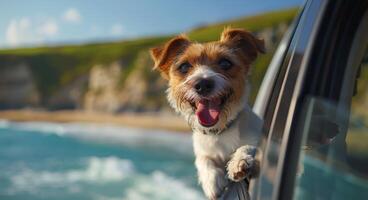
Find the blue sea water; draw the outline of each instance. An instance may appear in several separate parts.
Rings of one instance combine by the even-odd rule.
[[[204,198],[196,180],[196,171],[193,164],[194,160],[191,143],[190,134],[174,133],[164,131],[91,124],[73,123],[23,122],[23,123],[4,121],[0,122],[0,200],[43,200],[66,200],[163,200],[169,199],[184,200],[199,200]]]

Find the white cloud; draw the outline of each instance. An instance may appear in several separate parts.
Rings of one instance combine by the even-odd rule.
[[[39,29],[39,33],[44,36],[53,36],[57,34],[59,29],[57,24],[56,22],[52,20],[49,20],[47,21],[42,24],[41,25]]]
[[[123,26],[120,24],[114,24],[111,28],[111,34],[115,36],[119,36],[119,35],[123,34],[124,30]]]
[[[69,8],[69,9],[65,11],[63,15],[63,19],[68,22],[75,23],[77,23],[81,21],[81,16],[78,10],[74,8]]]
[[[35,21],[27,17],[22,18],[18,19],[15,18],[10,20],[6,29],[5,36],[5,43],[1,46],[17,47],[23,45],[32,45],[37,44],[39,45],[52,38],[58,34],[59,30],[58,24],[54,20],[50,19],[45,21]]]
[[[11,46],[16,46],[20,44],[21,43],[27,42],[28,39],[30,39],[30,36],[31,22],[29,18],[24,17],[19,20],[15,19],[12,19],[9,24],[6,30],[5,36],[6,38],[6,42]]]
[[[18,29],[18,22],[16,20],[12,20],[9,24],[6,31],[6,39],[7,43],[12,46],[16,46],[19,42]]]

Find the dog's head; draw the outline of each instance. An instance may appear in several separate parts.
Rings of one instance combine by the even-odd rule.
[[[256,58],[258,54],[265,52],[264,41],[256,38],[250,33],[241,29],[225,29],[222,34],[220,40],[206,43],[201,43],[191,42],[188,38],[183,35],[177,36],[166,43],[162,46],[151,49],[151,54],[155,64],[154,68],[160,71],[162,76],[169,81],[169,87],[167,93],[169,102],[175,110],[185,116],[192,128],[203,131],[206,133],[216,133],[224,129],[228,123],[234,119],[244,106],[246,102],[247,91],[247,77],[250,70],[250,65]]]

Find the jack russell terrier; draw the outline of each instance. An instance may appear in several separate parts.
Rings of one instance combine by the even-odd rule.
[[[238,182],[247,179],[258,176],[260,161],[254,157],[258,136],[247,128],[254,125],[254,115],[248,105],[247,100],[249,92],[249,86],[248,79],[252,64],[260,53],[265,53],[264,41],[256,38],[249,32],[242,29],[227,28],[223,31],[219,41],[203,43],[192,42],[184,35],[180,35],[170,40],[162,46],[151,49],[151,55],[155,64],[154,69],[158,70],[164,78],[168,80],[167,98],[171,106],[179,113],[185,117],[193,131],[193,144],[195,156],[195,164],[198,171],[198,178],[206,196],[211,200],[218,199],[230,181]]]

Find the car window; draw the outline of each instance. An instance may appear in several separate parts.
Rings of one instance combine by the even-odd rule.
[[[351,163],[352,170],[363,177],[368,180],[368,172],[367,168],[368,164],[368,114],[367,110],[368,106],[368,49],[365,54],[364,62],[363,62],[359,72],[359,77],[357,78],[356,89],[356,93],[352,99],[352,103],[350,119],[347,136],[347,146],[348,158]]]
[[[344,73],[338,98],[330,98],[321,96],[313,95],[308,96],[303,104],[301,122],[296,130],[303,133],[302,147],[299,158],[295,185],[294,199],[302,200],[305,199],[362,199],[368,196],[368,114],[367,110],[368,106],[368,50],[366,33],[368,29],[366,23],[367,13],[362,21],[362,23],[354,37],[356,37],[349,53],[349,58]]]

